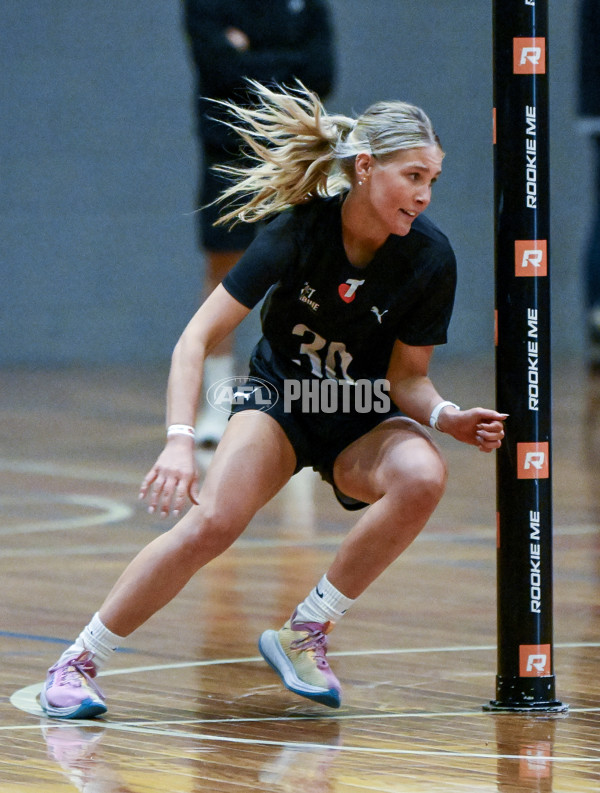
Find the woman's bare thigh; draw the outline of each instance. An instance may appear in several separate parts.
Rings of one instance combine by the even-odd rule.
[[[333,468],[333,475],[336,486],[346,495],[367,503],[374,503],[385,493],[391,482],[419,467],[431,468],[432,475],[445,478],[445,463],[438,448],[427,431],[411,419],[400,417],[393,417],[381,423],[372,430],[351,444],[338,455]]]

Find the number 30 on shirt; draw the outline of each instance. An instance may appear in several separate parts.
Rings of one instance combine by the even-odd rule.
[[[308,356],[313,374],[320,378],[326,377],[337,380],[342,379],[353,384],[353,379],[348,375],[347,370],[352,360],[352,356],[347,350],[344,343],[333,341],[329,342],[304,324],[297,324],[293,329],[293,334],[302,337],[302,342],[300,346],[300,356]],[[302,360],[295,360],[294,363],[301,365]]]

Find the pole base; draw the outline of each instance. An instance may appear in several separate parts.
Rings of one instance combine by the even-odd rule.
[[[530,714],[537,713],[564,713],[568,711],[569,705],[556,700],[548,702],[524,703],[506,703],[495,700],[491,700],[488,704],[483,705],[482,709],[487,712],[522,713]]]
[[[487,711],[533,713],[540,712],[565,712],[569,707],[555,698],[555,681],[554,676],[527,677],[498,675],[496,679],[496,698],[482,708]]]

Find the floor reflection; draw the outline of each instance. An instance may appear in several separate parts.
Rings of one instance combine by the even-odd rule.
[[[552,760],[555,735],[556,722],[561,716],[551,716],[545,717],[539,714],[533,717],[514,714],[494,715],[498,758],[497,765],[498,793],[524,793],[529,790],[538,793],[550,793],[553,789],[553,764]]]
[[[59,765],[65,776],[75,789],[84,793],[134,793],[131,789],[125,786],[113,763],[106,761],[103,757],[101,744],[106,734],[106,727],[101,725],[81,726],[81,724],[48,722],[42,725],[42,733],[46,743],[48,757]]]

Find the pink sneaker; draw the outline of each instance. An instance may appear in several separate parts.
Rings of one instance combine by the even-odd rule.
[[[92,659],[92,654],[85,650],[79,655],[60,660],[48,670],[48,676],[40,694],[40,702],[42,708],[49,717],[64,719],[88,719],[102,714],[107,711],[104,695],[92,678],[96,677],[97,671]]]

